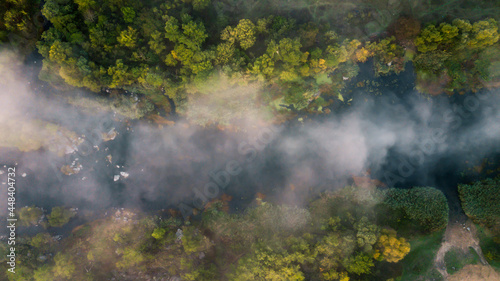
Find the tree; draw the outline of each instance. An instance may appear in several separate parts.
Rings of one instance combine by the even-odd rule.
[[[415,45],[417,46],[418,50],[418,51],[423,53],[432,51],[437,50],[440,43],[443,39],[440,32],[439,31],[436,27],[435,25],[430,25],[425,28],[424,28],[420,34],[415,40]]]
[[[202,44],[208,36],[205,29],[204,25],[200,22],[189,21],[188,23],[182,24],[183,34],[185,36],[181,36],[178,38],[178,42],[185,45],[192,50],[196,50],[200,49]]]
[[[62,252],[58,252],[54,258],[54,260],[55,264],[53,268],[53,272],[54,276],[67,279],[70,279],[75,271],[75,267],[74,263],[73,263],[70,255],[61,253]]]
[[[235,29],[236,36],[239,43],[242,49],[246,50],[254,45],[256,39],[255,32],[256,27],[252,21],[248,19],[242,19],[238,24]]]
[[[116,266],[120,269],[128,269],[132,267],[136,266],[142,263],[145,259],[145,257],[138,251],[132,248],[128,247],[123,250],[121,260],[119,260],[116,264]]]
[[[206,251],[211,245],[209,239],[200,233],[199,230],[193,227],[183,227],[183,235],[181,239],[183,248],[186,254],[190,254],[198,252]]]
[[[354,252],[356,248],[356,240],[354,236],[347,233],[336,232],[330,233],[322,238],[320,242],[316,246],[314,250],[317,257],[317,265],[320,269],[320,271],[331,272],[331,271],[338,272],[343,260],[348,259]]]
[[[74,2],[78,5],[78,9],[83,12],[87,11],[87,10],[96,8],[96,4],[97,4],[95,0],[74,0]]]
[[[34,271],[34,273],[33,277],[35,280],[36,281],[52,281],[54,278],[54,274],[53,269],[51,266],[47,265],[43,265]]]
[[[300,41],[297,39],[284,38],[279,41],[277,53],[277,58],[290,65],[290,66],[294,66],[299,65],[302,60],[303,63],[303,54],[300,50],[301,46]],[[268,55],[270,51],[268,48]]]
[[[268,247],[263,247],[261,246],[252,254],[246,256],[238,261],[238,264],[232,273],[228,274],[230,280],[246,281],[257,280],[289,281],[298,281],[305,280],[304,274],[300,271],[300,267],[296,260],[293,256],[279,251],[275,251]]]
[[[256,26],[251,20],[247,19],[241,19],[237,26],[233,28],[234,27],[229,26],[224,29],[221,34],[221,39],[230,43],[231,44],[239,43],[240,47],[245,50],[253,46],[255,42],[256,38]]]
[[[400,17],[398,19],[394,25],[394,35],[396,39],[400,42],[409,41],[413,41],[415,37],[419,34],[421,29],[420,24],[420,23],[417,19],[410,17]]]
[[[475,222],[483,225],[493,230],[498,233],[500,233],[500,205],[497,203],[500,202],[500,194],[498,191],[500,187],[500,178],[493,179],[489,178],[484,180],[475,182],[469,185],[463,184],[459,184],[458,187],[462,207],[467,216],[471,218]]]
[[[497,22],[493,19],[486,20],[475,22],[472,26],[472,32],[471,39],[468,43],[468,46],[473,49],[482,49],[486,47],[490,46],[494,44],[499,40],[500,36],[498,32],[498,26]]]
[[[30,242],[30,245],[38,249],[43,252],[48,250],[52,244],[53,241],[52,238],[49,233],[39,233],[33,237]]]
[[[129,48],[133,48],[136,46],[138,34],[137,35],[137,30],[129,26],[128,27],[127,29],[122,31],[117,39],[118,42],[122,45]]]
[[[131,7],[123,7],[122,6],[121,11],[123,15],[123,18],[126,23],[133,23],[136,15],[135,10]]]
[[[366,62],[367,58],[370,56],[370,52],[366,49],[364,48],[362,48],[356,51],[356,60],[359,62]]]
[[[64,207],[54,207],[51,212],[47,217],[48,217],[49,225],[53,227],[61,227],[67,223],[68,223],[71,218],[75,216],[75,213]]]
[[[7,272],[6,271],[4,276],[6,275],[9,281],[23,281],[30,280],[30,279],[33,274],[32,270],[27,266],[25,265],[16,265],[15,273]]]
[[[236,53],[235,50],[234,45],[229,42],[223,42],[217,46],[215,63],[219,65],[225,65],[229,63],[234,57]]]
[[[67,43],[59,41],[55,41],[50,48],[49,55],[50,60],[51,60],[57,63],[61,64],[65,62],[70,55],[71,57],[72,51],[70,45]]]
[[[164,236],[166,232],[167,231],[163,228],[155,228],[152,234],[152,238],[153,237],[158,240],[161,240]]]
[[[358,246],[362,248],[366,251],[371,251],[372,247],[377,241],[379,234],[379,228],[377,225],[370,223],[367,217],[363,216],[359,221],[354,224],[354,226],[357,232],[356,235]]]
[[[205,9],[211,2],[211,0],[193,0],[193,3],[192,3],[194,10],[200,11]]]
[[[19,218],[22,225],[27,226],[34,225],[38,224],[38,222],[43,214],[43,210],[35,206],[30,206],[32,207],[24,207],[19,210]]]
[[[399,210],[403,211],[404,215],[418,224],[422,230],[430,232],[439,230],[445,228],[448,222],[448,215],[449,209],[446,197],[444,195],[441,191],[431,187],[415,187],[411,189],[398,189],[394,188],[386,190],[383,203],[392,209],[397,211]]]
[[[397,238],[396,231],[393,230],[383,229],[375,247],[377,249],[373,257],[378,260],[384,260],[390,262],[397,262],[404,258],[408,254],[410,250],[410,245],[405,238]]]
[[[370,273],[371,269],[374,265],[372,257],[365,253],[360,253],[354,256],[351,256],[344,261],[343,263],[346,269],[349,273],[352,273],[357,275]]]

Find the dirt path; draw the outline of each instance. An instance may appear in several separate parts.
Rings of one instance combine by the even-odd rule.
[[[460,250],[467,254],[471,246],[477,253],[483,266],[489,267],[488,263],[485,258],[479,245],[479,241],[477,237],[477,231],[473,223],[469,220],[464,218],[462,221],[456,221],[448,224],[442,244],[436,255],[435,262],[435,267],[443,276],[444,280],[448,280],[449,276],[446,269],[446,265],[444,259],[446,252],[453,248]],[[468,267],[469,271],[474,269],[474,267]],[[469,280],[484,280],[482,279],[466,279]]]

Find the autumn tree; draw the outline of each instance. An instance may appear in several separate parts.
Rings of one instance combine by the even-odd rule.
[[[382,260],[390,262],[397,262],[404,258],[408,254],[410,250],[410,245],[405,238],[397,238],[396,231],[387,229],[383,229],[381,233],[376,245],[375,244],[376,251],[373,257],[378,260]]]
[[[55,255],[54,260],[55,264],[53,268],[53,272],[54,276],[65,279],[70,279],[75,271],[76,268],[74,264],[70,255],[59,252]]]

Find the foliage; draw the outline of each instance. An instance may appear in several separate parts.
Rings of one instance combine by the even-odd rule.
[[[128,247],[123,250],[121,259],[116,263],[117,268],[122,269],[128,269],[133,267],[141,263],[145,260],[144,256],[138,251],[132,248]]]
[[[407,40],[411,41],[420,33],[421,27],[420,23],[417,19],[410,17],[403,17],[405,16],[398,18],[394,25],[394,35],[396,39],[400,42],[403,42]]]
[[[467,252],[464,253],[463,251],[456,249],[451,249],[445,253],[444,260],[448,274],[452,274],[462,269],[465,265],[472,264],[476,264],[480,262],[479,257],[473,248],[469,248]]]
[[[30,245],[38,249],[42,252],[44,252],[50,249],[50,248],[53,244],[53,240],[50,234],[48,233],[39,233],[33,237],[30,242]]]
[[[441,245],[444,232],[444,231],[438,231],[431,234],[418,236],[410,240],[411,251],[400,261],[403,269],[403,275],[401,276],[401,280],[417,280],[423,276],[437,280],[442,280],[442,276],[435,268],[435,264],[434,262],[437,252]]]
[[[397,262],[404,258],[410,251],[410,243],[407,242],[405,238],[397,238],[396,231],[392,230],[383,229],[376,245],[377,250],[374,255],[375,259],[380,260],[385,260],[389,262]]]
[[[64,207],[60,206],[62,207],[54,207],[49,215],[47,216],[49,224],[52,227],[61,227],[67,223],[68,223],[71,218],[75,216],[75,213],[68,208]]]
[[[167,229],[161,228],[155,228],[152,234],[152,237],[158,240],[160,240],[164,237],[166,230]]]
[[[383,203],[393,210],[402,212],[404,217],[418,223],[420,229],[427,232],[437,231],[446,227],[448,222],[448,215],[449,209],[446,197],[444,195],[441,191],[431,187],[416,187],[409,189],[388,189],[385,193],[385,198]]]
[[[221,39],[230,43],[231,44],[239,43],[240,47],[245,50],[253,46],[256,40],[256,26],[251,20],[247,19],[242,19],[235,28],[229,26],[224,29],[221,34]]]
[[[481,224],[493,230],[497,233],[500,233],[500,207],[498,203],[500,200],[500,195],[498,191],[500,187],[500,179],[498,178],[493,179],[489,178],[482,181],[475,182],[469,185],[463,184],[459,184],[458,189],[463,210],[465,211],[466,215],[470,217],[475,222]]]
[[[183,227],[183,235],[181,239],[184,251],[188,254],[205,251],[210,248],[211,244],[208,238],[201,234],[197,228],[193,227]]]
[[[32,207],[24,207],[20,209],[18,213],[21,224],[25,226],[36,225],[37,225],[43,214],[43,210],[35,206],[30,206]]]
[[[448,91],[459,90],[476,90],[482,87],[481,79],[488,80],[488,74],[486,71],[493,62],[482,60],[475,60],[475,58],[489,48],[493,46],[499,41],[498,24],[495,19],[488,19],[470,23],[468,20],[456,19],[451,23],[442,23],[438,26],[431,24],[425,27],[414,41],[418,49],[419,53],[415,59],[416,70],[420,73],[431,73],[435,76],[445,73],[450,79],[440,92],[447,88]]]
[[[65,279],[70,279],[70,278],[73,274],[75,270],[75,266],[71,259],[70,255],[59,253],[58,252],[54,258],[54,260],[55,264],[53,268],[53,272],[54,276]]]

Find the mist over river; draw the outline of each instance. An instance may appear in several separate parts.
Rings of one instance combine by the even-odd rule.
[[[478,179],[479,175],[461,173],[488,158],[487,165],[495,165],[500,155],[499,99],[498,90],[488,90],[462,95],[427,97],[414,90],[415,76],[411,63],[407,64],[404,73],[374,78],[370,61],[362,65],[359,75],[351,81],[343,91],[344,99],[353,99],[349,103],[336,100],[330,107],[331,114],[313,115],[300,115],[284,124],[233,132],[210,127],[204,128],[189,125],[179,117],[175,125],[160,128],[148,121],[125,121],[112,113],[90,115],[51,96],[56,91],[37,79],[40,63],[40,57],[33,56],[28,59],[25,73],[35,96],[51,103],[49,110],[30,110],[40,105],[35,98],[25,109],[25,115],[59,124],[85,137],[77,152],[60,157],[51,152],[41,150],[23,153],[10,149],[0,149],[1,166],[17,164],[17,206],[34,205],[47,209],[62,205],[79,209],[79,213],[98,213],[110,207],[138,208],[148,211],[176,208],[189,212],[195,207],[199,208],[209,200],[227,194],[233,197],[230,206],[233,211],[243,210],[253,200],[258,192],[267,196],[265,200],[302,206],[322,191],[336,189],[352,183],[352,176],[368,176],[384,183],[386,187],[409,188],[413,186],[433,186],[443,191],[449,200],[452,216],[461,214],[456,184]],[[67,176],[61,173],[60,167],[74,163],[82,165],[79,173]],[[367,87],[360,87],[358,83],[367,80],[374,81],[377,91],[371,93]],[[118,132],[113,140],[103,141],[101,133]],[[83,216],[72,222],[67,228],[83,223]],[[2,199],[2,215],[6,208]]]

